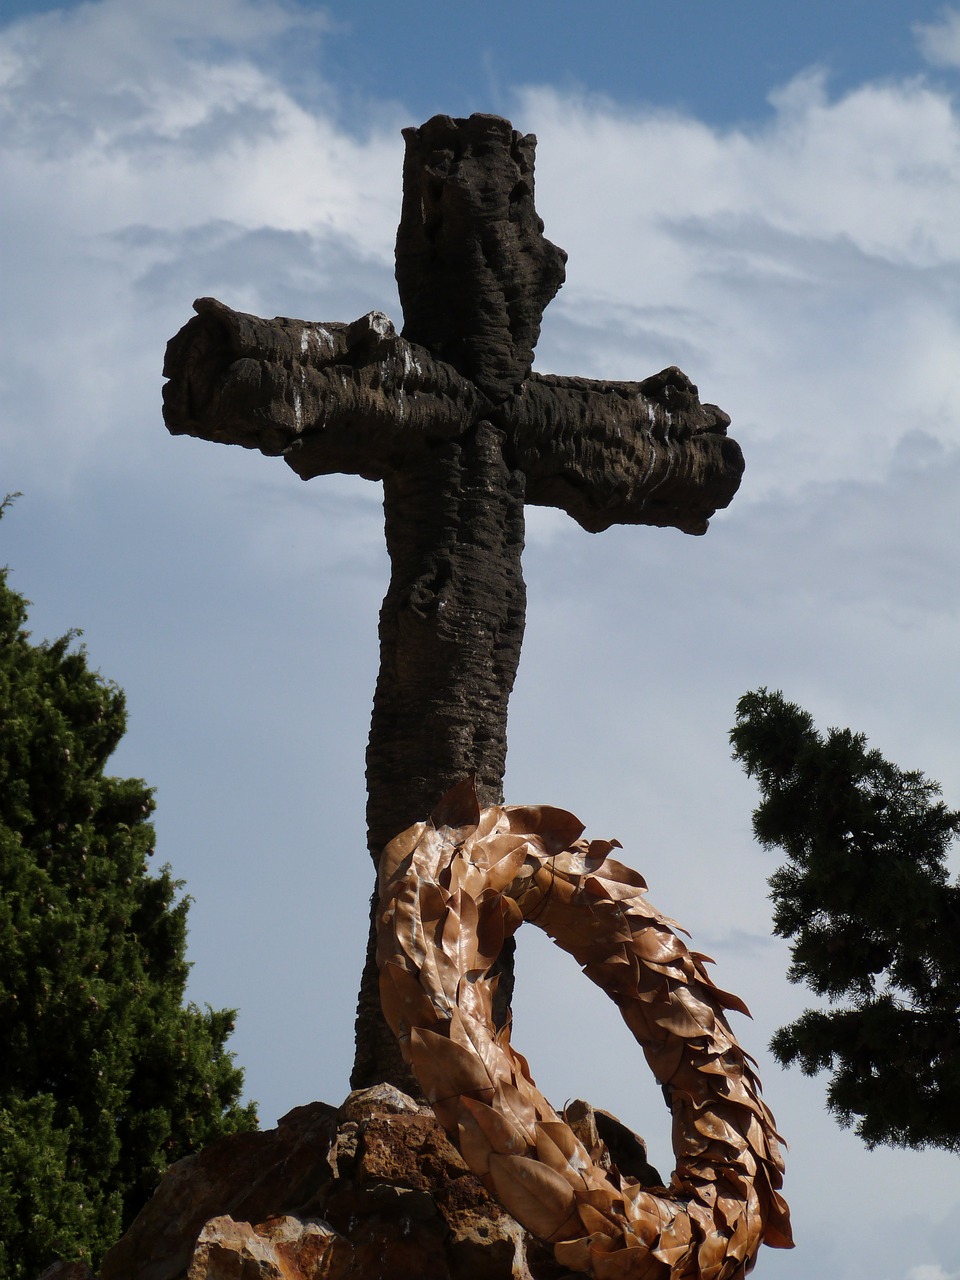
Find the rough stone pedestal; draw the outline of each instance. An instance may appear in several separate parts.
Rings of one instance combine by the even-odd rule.
[[[518,1226],[492,1199],[468,1169],[429,1110],[390,1085],[354,1091],[339,1109],[319,1102],[300,1107],[283,1117],[276,1129],[228,1137],[171,1167],[153,1196],[126,1234],[104,1257],[99,1280],[467,1280],[563,1280],[568,1275],[553,1259],[552,1250]],[[93,1280],[90,1272],[76,1264],[58,1264],[44,1280]],[[582,1124],[596,1127],[596,1115],[584,1104],[575,1104],[585,1109]]]

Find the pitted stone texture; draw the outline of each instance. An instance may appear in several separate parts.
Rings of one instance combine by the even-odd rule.
[[[224,1216],[211,1219],[202,1230],[187,1272],[187,1280],[326,1280],[360,1274],[354,1270],[354,1250],[326,1224],[318,1221],[302,1221],[290,1215],[274,1219],[255,1227]]]
[[[559,1280],[565,1274],[553,1259],[552,1250],[529,1235],[490,1198],[448,1139],[430,1109],[386,1083],[352,1093],[338,1110],[319,1102],[291,1111],[274,1130],[230,1137],[171,1167],[155,1194],[123,1238],[105,1257],[100,1280]],[[43,1280],[94,1280],[83,1267],[46,1276]]]
[[[566,253],[545,239],[534,201],[535,137],[514,131],[506,119],[477,113],[466,120],[438,114],[418,129],[405,129],[404,195],[397,239],[397,282],[404,314],[404,334],[473,381],[494,404],[502,402],[528,376],[544,310],[564,281]]]
[[[209,1219],[224,1216],[255,1223],[293,1211],[312,1199],[333,1174],[327,1159],[336,1131],[336,1109],[320,1102],[295,1109],[282,1119],[276,1129],[227,1137],[170,1167],[157,1190],[121,1240],[104,1257],[100,1280],[183,1280],[199,1235]]]

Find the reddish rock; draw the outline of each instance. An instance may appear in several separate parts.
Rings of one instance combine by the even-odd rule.
[[[430,1111],[389,1084],[353,1092],[339,1110],[318,1102],[292,1111],[273,1130],[229,1137],[173,1166],[127,1233],[105,1257],[99,1280],[530,1280],[560,1280],[566,1274],[554,1261],[551,1249],[529,1235],[491,1199],[467,1167]],[[82,1265],[80,1271],[61,1270],[43,1280],[94,1280]]]
[[[333,1172],[326,1159],[336,1132],[336,1109],[320,1102],[292,1110],[274,1130],[232,1135],[171,1166],[157,1190],[121,1240],[104,1256],[100,1280],[183,1280],[199,1235],[210,1218],[229,1216],[239,1221],[256,1223],[294,1211],[315,1196]]]
[[[224,1216],[212,1219],[203,1227],[187,1272],[187,1280],[274,1280],[311,1280],[352,1274],[353,1250],[322,1223],[285,1216],[255,1227]]]

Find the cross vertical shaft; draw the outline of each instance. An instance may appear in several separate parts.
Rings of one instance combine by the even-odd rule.
[[[505,466],[500,431],[483,420],[461,438],[431,452],[420,464],[384,479],[385,536],[391,562],[391,578],[380,616],[380,663],[367,756],[369,848],[374,851],[431,809],[445,790],[472,773],[486,804],[501,800],[506,752],[507,705],[519,664],[525,612],[525,591],[521,571],[524,520],[522,475]],[[381,1016],[375,935],[372,929],[358,1007],[355,1065],[351,1082],[356,1089],[380,1081],[389,1062],[391,1078],[414,1088],[395,1039]],[[499,1017],[505,1018],[512,989],[512,942],[501,967]]]

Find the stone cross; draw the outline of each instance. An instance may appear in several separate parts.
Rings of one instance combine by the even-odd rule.
[[[739,446],[726,435],[727,414],[698,400],[697,389],[678,368],[668,368],[638,383],[539,375],[530,371],[543,311],[564,281],[566,254],[546,239],[534,203],[534,136],[518,134],[506,120],[486,114],[457,120],[441,115],[405,133],[403,200],[396,246],[396,275],[405,322],[400,336],[384,314],[375,311],[350,324],[259,319],[205,298],[194,304],[197,314],[167,345],[163,414],[169,431],[254,449],[283,459],[303,480],[340,471],[382,482],[391,578],[380,616],[381,659],[367,757],[369,850],[375,861],[390,838],[428,814],[449,787],[474,773],[482,805],[502,801],[508,701],[519,662],[526,606],[521,566],[525,503],[561,508],[592,533],[618,523],[666,526],[701,535],[715,510],[731,502],[744,468]],[[410,1088],[410,1078],[380,1013],[375,960],[369,954],[361,988],[353,1088],[385,1080]],[[501,982],[508,1002],[511,972]]]

